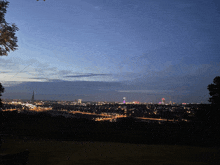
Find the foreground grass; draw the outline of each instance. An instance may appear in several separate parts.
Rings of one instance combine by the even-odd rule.
[[[11,154],[16,153],[27,150],[30,151],[28,164],[33,165],[52,165],[57,164],[55,165],[89,164],[95,164],[99,165],[108,164],[120,164],[125,165],[131,164],[135,164],[162,165],[193,165],[220,164],[220,153],[218,148],[208,148],[198,147],[163,145],[155,145],[133,144],[114,143],[106,142],[79,142],[47,140],[26,140],[7,138],[5,136],[2,146],[0,150],[0,154]]]

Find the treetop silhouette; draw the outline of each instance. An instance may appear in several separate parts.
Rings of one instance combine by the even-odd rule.
[[[15,32],[19,30],[18,29],[15,24],[10,25],[10,24],[6,22],[5,17],[5,13],[6,13],[9,2],[4,0],[0,0],[0,56],[7,55],[8,55],[8,52],[16,50],[18,46],[17,43],[17,37],[15,36]],[[0,84],[0,97],[4,90],[4,89],[1,83]],[[0,108],[2,104],[2,103],[0,98]]]
[[[4,93],[4,88],[1,84],[0,82],[0,96],[2,96],[3,91]],[[0,99],[0,108],[2,106],[1,97]]]
[[[220,105],[220,77],[218,76],[214,78],[213,83],[215,84],[209,84],[207,89],[209,90],[209,93],[211,97],[210,97],[208,101],[215,105]]]
[[[15,35],[16,31],[18,31],[19,30],[15,24],[10,24],[6,22],[5,18],[5,14],[7,10],[6,10],[8,6],[9,2],[7,1],[1,0],[0,3],[0,56],[6,55],[7,57],[8,53],[8,52],[16,50],[18,46],[17,43],[17,37]]]

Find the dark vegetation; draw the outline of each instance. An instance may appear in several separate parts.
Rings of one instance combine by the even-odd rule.
[[[5,14],[6,14],[9,3],[9,2],[4,0],[0,0],[0,56],[8,55],[8,52],[16,50],[18,46],[17,43],[17,38],[15,33],[19,30],[17,26],[14,24],[9,24],[5,19]],[[0,97],[4,90],[4,89],[1,83],[0,84]],[[0,109],[2,104],[1,99],[0,100]]]
[[[13,154],[9,154],[1,156],[0,157],[0,164],[3,165],[18,165],[22,164],[23,165],[27,164],[28,161],[29,151],[24,151],[19,153]]]
[[[1,0],[0,3],[0,56],[7,55],[8,55],[8,52],[16,50],[18,46],[17,43],[17,38],[15,34],[18,29],[16,25],[14,24],[9,24],[5,19],[5,15],[7,11],[7,6],[8,8],[9,2],[7,1]]]
[[[219,129],[219,125],[209,124],[197,121],[198,122],[183,122],[173,123],[165,122],[161,124],[157,123],[152,123],[140,122],[137,120],[130,117],[122,119],[118,122],[113,123],[109,122],[97,122],[85,119],[67,118],[60,116],[53,117],[46,113],[39,113],[31,114],[19,113],[15,112],[1,112],[2,129],[0,133],[17,138],[28,139],[54,139],[60,141],[99,141],[114,142],[129,143],[152,144],[186,145],[199,146],[219,146],[219,137],[218,133]]]
[[[208,87],[209,93],[211,97],[209,98],[209,102],[213,103],[212,104],[212,105],[216,105],[214,106],[219,108],[220,104],[220,77],[218,76],[214,78],[213,83],[215,84],[209,84]]]
[[[3,91],[4,93],[4,88],[0,82],[0,96],[2,96]],[[0,97],[0,110],[2,106],[2,101]]]

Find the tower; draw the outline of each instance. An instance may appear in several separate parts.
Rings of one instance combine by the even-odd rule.
[[[126,101],[126,97],[123,97],[123,102],[125,105]]]
[[[162,98],[162,104],[165,104],[165,98]]]
[[[31,100],[33,103],[34,101],[34,92],[33,90],[33,94]]]

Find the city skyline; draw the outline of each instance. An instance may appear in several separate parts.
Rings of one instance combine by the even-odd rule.
[[[19,30],[16,34],[18,38],[18,50],[9,53],[9,55],[0,57],[0,81],[4,87],[3,99],[29,99],[34,91],[34,99],[59,100],[72,100],[79,99],[91,101],[122,101],[123,96],[129,101],[137,100],[141,102],[160,102],[162,97],[168,102],[208,103],[209,94],[207,87],[220,72],[220,61],[219,57],[220,47],[220,31],[218,27],[220,22],[220,4],[217,0],[205,1],[174,1],[170,0],[165,2],[161,0],[153,1],[130,1],[118,0],[104,1],[90,0],[39,1],[10,0],[6,15],[7,22],[16,24]]]

